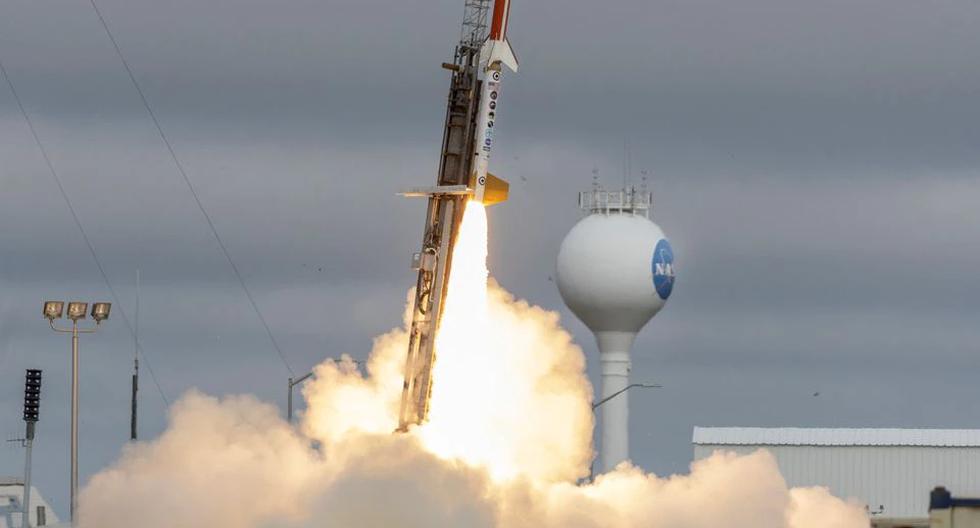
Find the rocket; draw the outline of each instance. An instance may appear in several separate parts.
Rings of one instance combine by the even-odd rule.
[[[487,205],[498,203],[507,199],[509,187],[508,183],[488,172],[489,158],[494,139],[494,127],[498,109],[503,65],[516,73],[518,69],[518,61],[506,36],[510,7],[510,0],[495,0],[490,32],[480,52],[480,66],[484,71],[480,102],[480,109],[477,121],[469,186],[472,190],[472,199]]]
[[[454,63],[442,63],[445,69],[452,71],[439,169],[436,186],[408,189],[402,195],[428,198],[428,202],[421,250],[413,256],[413,269],[418,271],[407,354],[398,429],[403,432],[427,419],[432,386],[432,375],[436,357],[435,342],[452,267],[453,250],[465,208],[470,201],[490,205],[506,201],[509,189],[508,183],[488,172],[489,158],[493,145],[503,66],[515,72],[519,65],[506,36],[510,0],[495,0],[489,34],[483,21],[488,20],[489,0],[466,1],[462,38],[457,48]]]

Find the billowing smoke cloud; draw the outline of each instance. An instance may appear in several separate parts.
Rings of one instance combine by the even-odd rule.
[[[244,395],[219,399],[196,393],[187,394],[172,408],[169,429],[155,441],[129,446],[115,465],[95,476],[80,496],[81,528],[185,528],[418,527],[580,528],[595,527],[714,528],[721,526],[764,528],[857,528],[869,526],[862,509],[833,497],[823,489],[788,489],[772,457],[765,451],[746,456],[721,453],[692,465],[690,475],[661,478],[626,464],[586,485],[575,484],[589,472],[591,456],[592,392],[584,373],[584,355],[558,323],[558,315],[518,300],[486,279],[486,219],[482,209],[468,208],[454,260],[454,272],[438,343],[430,422],[405,434],[395,434],[408,333],[402,328],[378,338],[363,370],[348,358],[318,365],[315,380],[303,390],[309,407],[298,428],[280,419],[276,408]]]

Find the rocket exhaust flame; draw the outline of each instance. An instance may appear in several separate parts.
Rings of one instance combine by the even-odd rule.
[[[488,468],[493,478],[511,477],[519,472],[519,446],[502,440],[500,431],[522,427],[519,417],[508,413],[520,408],[520,401],[533,388],[522,383],[518,370],[526,367],[527,359],[515,356],[498,337],[503,329],[491,315],[491,303],[486,263],[487,253],[487,216],[485,206],[472,200],[466,208],[454,250],[453,265],[442,322],[436,338],[436,359],[429,421],[419,428],[418,433],[427,449],[445,458],[458,459]],[[571,417],[570,423],[585,429],[590,421],[578,408],[578,417]],[[577,457],[582,458],[587,453],[579,452]],[[568,434],[578,432],[570,427]],[[482,373],[475,378],[472,373]]]
[[[493,374],[491,355],[488,350],[486,337],[490,334],[489,303],[487,287],[488,271],[486,267],[487,221],[485,208],[476,201],[467,205],[454,250],[454,273],[450,276],[442,321],[436,337],[435,345],[438,358],[434,366],[433,376],[434,380],[430,406],[429,422],[424,425],[422,435],[428,445],[438,452],[460,454],[455,447],[466,443],[453,438],[452,430],[459,425],[478,423],[482,411],[488,411],[486,398],[476,401],[464,400],[454,396],[463,393],[480,393],[465,385],[473,382],[465,373],[469,368]],[[494,385],[492,379],[485,379],[480,381],[486,390]],[[494,391],[487,391],[486,397],[491,399]]]

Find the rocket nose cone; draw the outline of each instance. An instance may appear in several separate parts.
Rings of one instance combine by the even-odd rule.
[[[506,33],[506,28],[509,16],[509,6],[510,0],[495,0],[490,32],[489,36],[491,40],[504,40]]]

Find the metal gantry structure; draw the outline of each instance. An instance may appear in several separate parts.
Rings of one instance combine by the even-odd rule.
[[[452,264],[452,252],[467,202],[472,201],[488,206],[507,200],[509,184],[487,171],[494,138],[494,128],[497,114],[502,65],[517,72],[517,59],[506,37],[510,0],[464,0],[464,14],[460,41],[456,46],[453,63],[443,63],[443,67],[452,73],[436,187],[410,190],[406,195],[428,197],[428,206],[421,250],[414,260],[418,273],[398,428],[405,432],[412,424],[421,424],[427,419],[432,385],[431,377],[435,359],[435,341]]]
[[[481,83],[479,72],[481,47],[487,36],[491,0],[466,0],[460,41],[456,47],[454,64],[443,63],[443,67],[452,72],[437,183],[439,191],[429,193],[422,248],[417,259],[418,274],[399,420],[399,431],[405,431],[411,425],[420,423],[426,419],[432,383],[431,374],[435,358],[434,344],[451,267],[451,251],[468,197],[467,189],[472,161]]]
[[[488,23],[491,4],[491,0],[465,0],[464,12],[460,42],[460,46],[465,46],[479,50],[487,37],[489,27]]]

